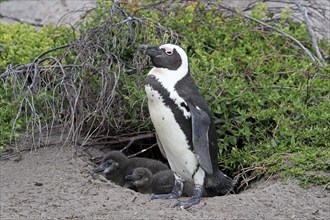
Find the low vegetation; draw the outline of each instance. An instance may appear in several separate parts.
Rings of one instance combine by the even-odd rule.
[[[109,1],[100,2],[97,8],[81,21],[80,30],[75,33],[78,39],[74,40],[72,32],[64,28],[56,29],[50,26],[37,31],[26,25],[1,25],[0,44],[6,45],[1,54],[0,66],[6,76],[1,78],[3,83],[0,89],[0,118],[1,144],[20,139],[13,138],[20,132],[24,130],[34,133],[58,124],[71,128],[67,139],[71,143],[78,143],[78,135],[85,137],[79,142],[83,145],[112,142],[112,137],[134,137],[134,134],[145,134],[153,131],[148,115],[143,87],[143,80],[149,68],[146,58],[136,50],[142,43],[159,44],[165,42],[176,43],[185,48],[190,58],[191,72],[201,92],[209,103],[217,124],[220,166],[227,173],[238,178],[241,190],[251,181],[265,175],[279,175],[299,178],[304,186],[310,183],[329,186],[330,176],[329,120],[330,116],[329,74],[330,70],[329,63],[314,62],[296,42],[273,29],[234,13],[229,13],[216,4],[191,2],[177,3],[157,3],[146,5],[135,2],[120,6]],[[271,19],[265,5],[261,4],[252,11],[253,19],[267,20],[269,25],[290,35],[314,54],[314,50],[308,31],[303,23],[296,23],[291,19],[290,11],[284,10],[279,19]],[[37,60],[33,59],[43,52],[61,45],[68,45],[66,50],[55,50]],[[330,53],[328,42],[320,42],[326,54]],[[29,62],[39,67],[22,65],[14,66],[14,64],[25,64]],[[29,91],[26,82],[32,82],[33,91]],[[32,80],[36,73],[40,80]],[[23,68],[23,72],[18,72],[18,67]]]
[[[52,25],[45,26],[39,30],[27,24],[6,24],[0,23],[0,46],[1,50],[0,57],[0,69],[3,74],[1,78],[0,95],[0,145],[3,149],[3,144],[8,142],[9,139],[13,136],[18,137],[18,132],[24,131],[28,121],[32,120],[25,118],[29,115],[21,115],[20,112],[25,107],[22,106],[22,101],[25,96],[27,87],[31,84],[31,77],[27,73],[32,66],[27,63],[33,63],[34,60],[38,60],[38,56],[44,52],[68,43],[69,41],[73,39],[73,33],[68,28],[60,27],[55,27]],[[58,51],[50,52],[48,56],[56,57],[60,57],[63,51],[59,50]],[[43,99],[42,95],[43,93],[34,96],[35,99]],[[13,75],[8,76],[12,69]]]

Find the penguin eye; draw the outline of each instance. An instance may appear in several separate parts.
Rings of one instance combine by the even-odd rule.
[[[164,48],[161,49],[168,55],[171,56],[173,53],[173,51],[169,50],[167,50]]]
[[[165,51],[166,54],[170,56],[173,54],[173,51]]]
[[[165,51],[166,54],[170,56],[173,54],[173,51]]]

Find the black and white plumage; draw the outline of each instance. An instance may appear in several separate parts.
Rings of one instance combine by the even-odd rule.
[[[134,188],[131,182],[126,180],[125,177],[132,174],[135,168],[140,167],[144,167],[149,169],[152,174],[156,173],[163,170],[169,170],[169,167],[165,164],[159,161],[147,158],[143,158],[137,157],[129,158],[120,151],[111,151],[105,155],[102,160],[101,164],[95,168],[94,172],[97,173],[103,172],[108,180],[110,180],[116,184],[122,186],[129,188]]]
[[[175,182],[173,190],[170,194],[160,195],[153,197],[163,199],[180,197],[182,193],[183,181],[192,181],[195,185],[195,189],[194,194],[190,200],[176,203],[183,208],[187,208],[200,202],[202,194],[203,187],[213,190],[219,195],[227,194],[233,187],[232,180],[220,171],[218,167],[218,149],[215,128],[209,108],[204,98],[198,91],[194,81],[190,75],[189,70],[188,58],[185,52],[181,47],[171,44],[165,44],[160,46],[151,46],[145,45],[141,46],[141,50],[145,50],[147,55],[149,55],[154,66],[150,71],[145,81],[145,89],[148,99],[148,106],[151,119],[156,130],[157,141],[161,151],[168,161],[171,168],[175,175]]]

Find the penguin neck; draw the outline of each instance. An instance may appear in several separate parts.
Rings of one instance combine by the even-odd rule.
[[[120,166],[116,167],[108,173],[107,172],[107,176],[111,177],[113,179],[124,179],[125,175],[124,177],[123,172],[126,172],[128,165],[128,159],[125,159],[123,160],[115,162],[119,164],[119,165]]]
[[[171,70],[164,68],[153,67],[149,73],[148,76],[153,76],[166,88],[171,89],[169,88],[174,88],[175,84],[183,78],[188,74],[189,74],[189,70],[188,65],[186,65],[182,64],[177,70]]]
[[[178,108],[182,111],[186,119],[190,118],[190,114],[185,107],[180,104],[185,103],[185,101],[178,93],[176,86],[180,81],[185,81],[190,78],[191,78],[190,75],[188,65],[184,66],[182,65],[180,68],[174,71],[163,68],[155,68],[157,67],[152,68],[148,75],[149,79],[155,78],[152,80],[150,80],[153,83],[150,84],[155,84],[153,89],[157,89],[158,85],[159,85],[164,89],[167,94],[168,92],[168,98],[173,101]],[[150,86],[151,85],[147,83],[145,89],[146,87],[147,94]],[[155,79],[157,83],[153,82],[153,80]]]
[[[147,181],[145,184],[138,186],[136,186],[138,190],[140,193],[145,193],[143,194],[147,193],[151,193],[152,191],[152,186],[151,188],[152,183],[152,179],[151,181]]]

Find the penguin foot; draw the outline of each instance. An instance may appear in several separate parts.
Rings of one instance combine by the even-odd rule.
[[[173,207],[178,206],[182,209],[186,209],[192,206],[200,203],[202,196],[203,191],[203,187],[200,185],[195,185],[194,192],[193,196],[187,201],[178,201]]]
[[[173,207],[179,206],[182,209],[186,209],[192,206],[200,203],[201,198],[199,196],[199,198],[197,197],[193,197],[187,201],[179,201],[176,203],[175,203]]]
[[[171,193],[167,194],[160,194],[154,195],[156,194],[151,194],[151,199],[149,200],[160,199],[175,199],[179,198],[182,194],[183,184],[182,179],[174,173],[175,179],[174,185]]]
[[[176,199],[180,197],[178,194],[172,192],[168,194],[151,194],[151,196],[150,200],[159,199],[165,200],[166,199]]]

